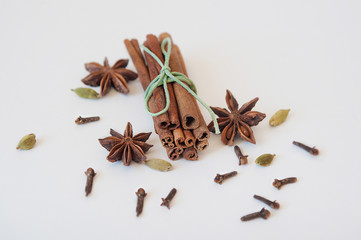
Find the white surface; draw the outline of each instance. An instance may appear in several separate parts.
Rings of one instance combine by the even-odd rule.
[[[361,31],[361,1],[188,1],[71,1],[10,1],[2,1],[0,12],[0,64],[2,89],[0,97],[1,131],[0,146],[0,239],[271,239],[356,239],[360,236],[361,198],[360,186],[361,98]],[[167,173],[156,172],[143,165],[133,164],[129,167],[106,161],[107,152],[96,139],[108,136],[109,127],[122,132],[128,120],[133,123],[135,133],[153,130],[152,121],[143,109],[143,91],[138,80],[129,84],[130,94],[126,96],[113,91],[102,99],[96,101],[80,99],[69,89],[84,86],[79,80],[88,74],[82,64],[91,61],[101,62],[106,55],[112,65],[118,58],[129,58],[122,41],[126,38],[136,38],[143,42],[147,33],[158,33],[169,31],[183,52],[190,76],[198,86],[200,97],[212,106],[225,107],[225,90],[230,89],[241,104],[257,96],[261,98],[255,109],[266,113],[268,117],[254,129],[257,145],[252,145],[237,138],[236,142],[249,157],[250,165],[238,167],[233,148],[221,145],[219,136],[211,135],[211,148],[201,153],[198,162],[180,160],[172,163],[176,169]],[[267,222],[261,219],[245,223],[240,221],[241,216],[261,209],[264,205],[252,198],[253,194],[259,194],[280,201],[281,209],[272,211]],[[269,127],[268,122],[270,116],[280,108],[292,108],[287,122],[276,128]],[[17,151],[15,147],[22,136],[34,132],[37,136],[37,146],[29,151]],[[91,165],[97,172],[92,193],[87,199],[84,195],[85,171]],[[134,193],[141,186],[148,192],[143,213],[138,219],[135,215],[136,197]],[[278,191],[271,185],[274,178],[282,178],[291,176],[299,177],[299,182]],[[149,151],[148,158],[167,158],[156,135],[152,134],[149,143],[156,145]],[[261,168],[253,162],[262,153],[278,154],[270,168]],[[237,176],[220,186],[212,181],[216,174],[233,170],[240,171]],[[294,139],[319,148],[320,156],[314,157],[292,145]],[[78,116],[101,115],[101,121],[81,126],[74,125],[74,119]],[[171,210],[159,206],[161,197],[165,197],[173,186],[179,190],[171,204]],[[202,110],[208,122],[211,118]],[[135,69],[131,62],[128,68]]]

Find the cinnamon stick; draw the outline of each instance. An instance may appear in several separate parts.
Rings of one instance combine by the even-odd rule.
[[[153,107],[155,111],[150,110],[152,111],[150,112],[158,112],[165,108],[166,104],[166,101],[164,92],[165,91],[161,88],[158,87],[154,89],[152,96],[149,101],[149,103],[153,97],[154,99],[154,105]],[[151,80],[154,80],[159,74],[159,73],[156,66],[156,60],[153,59],[148,53],[144,52],[145,58],[148,65],[148,69],[149,75]],[[167,112],[157,116],[157,124],[159,128],[163,128],[164,129],[168,128],[169,124],[170,124],[168,114]],[[151,48],[148,42],[144,42],[144,47],[145,45],[147,48]]]
[[[196,129],[199,125],[199,118],[196,107],[195,107],[193,99],[194,97],[185,89],[181,85],[176,83],[172,83],[175,95],[177,102],[180,118],[183,129]],[[182,72],[182,67],[177,56],[176,48],[174,48],[172,43],[172,49],[169,62],[170,67],[172,71]],[[171,36],[167,33],[163,33],[158,37],[161,42],[166,38]]]
[[[172,160],[178,160],[181,156],[181,154],[176,153],[179,152],[178,148],[176,147],[172,148],[166,148],[168,158]]]
[[[178,153],[176,154],[181,155],[184,151],[185,148],[176,146],[174,148],[175,153]]]
[[[169,94],[169,98],[170,104],[168,110],[168,114],[170,125],[169,123],[168,128],[169,130],[173,130],[179,127],[180,123],[179,120],[178,109],[176,100],[173,87],[173,84],[169,83],[167,85]],[[154,35],[152,34],[148,34],[147,37],[147,42],[148,46],[145,47],[152,51],[164,64],[164,57],[163,57],[160,45],[158,38]],[[159,75],[161,70],[161,66],[155,61],[157,60],[152,59],[153,64],[154,63]],[[162,89],[161,85],[159,88]]]
[[[138,77],[144,90],[147,88],[151,81],[150,78],[147,66],[146,65],[143,57],[140,51],[138,42],[135,38],[130,41],[127,39],[125,39],[124,42],[128,52],[138,73]]]
[[[179,128],[180,124],[178,111],[178,107],[174,91],[173,84],[171,83],[167,83],[167,84],[169,95],[170,104],[168,109],[168,113],[170,124],[168,127],[169,130],[173,130]]]
[[[180,128],[178,128],[174,130],[173,131],[174,141],[176,145],[180,147],[184,147],[186,146],[185,143],[185,138],[182,128],[178,127]]]
[[[193,130],[193,134],[198,141],[203,141],[209,139],[210,135],[210,133],[206,123],[202,115],[198,105],[193,97],[194,101],[194,103],[197,109],[197,111],[200,117],[200,122],[199,127]],[[188,77],[187,71],[185,65],[184,59],[182,55],[178,46],[174,44],[173,46],[177,52],[178,58],[184,74]]]
[[[175,147],[175,145],[173,135],[171,131],[167,129],[165,129],[159,128],[155,126],[156,132],[158,134],[161,141],[161,144],[165,147],[167,147],[171,148]]]
[[[137,53],[142,59],[145,64],[144,60],[145,61],[141,52],[138,41],[137,39],[131,39],[130,41]]]
[[[138,42],[135,38],[131,40],[125,39],[124,42],[128,52],[138,73],[138,77],[144,90],[147,88],[151,81],[150,79],[149,72],[142,54],[141,53]],[[148,105],[151,112],[156,111],[156,109],[153,97],[150,97]],[[154,123],[157,123],[156,125],[158,125],[158,120],[155,116],[153,119]]]
[[[158,134],[162,144],[166,149],[168,157],[172,160],[178,160],[182,155],[185,159],[194,161],[198,159],[198,154],[197,150],[201,151],[207,148],[209,144],[207,140],[209,137],[209,131],[194,97],[186,90],[177,83],[167,83],[168,87],[170,99],[170,106],[167,113],[161,115],[153,118],[156,133]],[[131,41],[125,40],[124,42],[138,72],[139,78],[144,90],[148,87],[152,79],[159,75],[161,67],[155,59],[145,52],[144,53],[146,61],[145,62],[137,40],[133,38]],[[172,70],[183,73],[187,76],[187,73],[182,55],[177,45],[173,45],[169,63]],[[164,91],[161,87],[157,87],[154,92],[148,103],[151,112],[158,112],[164,108],[166,103]],[[143,44],[148,48],[164,63],[164,60],[157,37],[153,35],[147,35],[147,41]],[[165,33],[160,35],[160,42],[171,35]],[[169,121],[164,124],[164,120]]]
[[[138,73],[138,76],[144,90],[146,89],[150,82],[150,78],[147,66],[146,65],[142,54],[141,53],[138,42],[135,38],[130,41],[127,39],[125,39],[124,42],[128,52]],[[160,129],[163,129],[159,127],[160,123],[159,125],[158,117],[153,117],[154,127],[156,132],[159,136],[162,144],[163,145],[174,147],[173,140],[173,136],[170,131],[164,131]],[[154,99],[155,98],[151,97],[148,104],[151,111],[154,112],[158,110],[155,107]]]
[[[190,147],[194,146],[195,140],[195,139],[191,131],[189,130],[183,130],[183,131],[185,138],[184,142],[186,147],[188,147],[186,148]]]
[[[196,140],[195,145],[196,150],[198,151],[202,151],[206,149],[209,145],[209,144],[208,140],[204,140],[202,141]]]
[[[197,103],[194,101],[195,106],[196,104],[197,111],[200,117],[200,123],[198,127],[196,129],[192,130],[193,132],[194,137],[199,141],[205,141],[210,138],[210,132],[206,123],[202,115]]]
[[[185,159],[193,161],[198,160],[198,154],[195,148],[191,147],[184,149],[183,156]]]
[[[182,54],[181,53],[179,48],[178,45],[174,44],[173,46],[175,49],[177,53],[181,66],[183,70],[183,75],[184,73],[187,77],[188,75],[186,68],[184,59]]]

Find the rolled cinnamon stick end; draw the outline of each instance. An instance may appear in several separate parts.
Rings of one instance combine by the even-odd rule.
[[[196,102],[194,103],[197,107],[197,111],[200,117],[200,123],[199,127],[198,127],[192,131],[195,138],[199,141],[205,141],[210,138],[210,132],[206,123],[204,119]]]
[[[194,146],[195,142],[195,139],[191,131],[189,130],[183,130],[183,131],[185,138],[184,142],[186,147],[188,147],[186,148],[190,147]]]
[[[185,138],[182,128],[178,127],[180,128],[178,128],[174,130],[173,131],[174,141],[176,145],[177,146],[181,147],[185,147]]]
[[[207,126],[202,125],[197,128],[193,130],[193,133],[195,137],[198,141],[205,141],[209,139],[210,135],[209,131],[207,127]]]
[[[196,139],[195,146],[196,150],[198,151],[202,151],[206,149],[209,145],[209,144],[208,140],[201,141],[197,140]]]
[[[174,149],[175,153],[176,153],[181,156],[184,151],[185,148],[177,146],[175,146]]]
[[[182,154],[178,154],[179,150],[177,147],[170,148],[166,147],[166,150],[168,158],[172,160],[176,160],[180,159],[181,155]]]
[[[183,153],[183,157],[187,160],[194,161],[198,160],[198,154],[195,148],[191,147],[184,149]]]
[[[173,135],[171,131],[167,129],[158,128],[154,127],[156,128],[156,132],[159,136],[160,141],[161,139],[161,144],[165,147],[171,148],[175,147],[174,139]]]
[[[200,122],[199,121],[199,117],[196,108],[194,104],[194,97],[185,89],[181,85],[176,83],[172,83],[175,95],[177,102],[179,113],[180,118],[183,129],[194,129],[198,127]],[[170,56],[169,64],[172,71],[179,72],[183,73],[183,70],[175,48],[173,48],[173,42],[172,44],[172,48]],[[167,33],[163,33],[158,37],[161,42],[166,38],[171,36]]]

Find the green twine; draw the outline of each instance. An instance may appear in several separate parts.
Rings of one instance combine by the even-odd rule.
[[[196,87],[192,81],[187,77],[183,74],[178,72],[170,72],[169,62],[171,50],[171,41],[169,37],[168,37],[162,41],[161,48],[162,52],[165,56],[165,60],[164,65],[156,55],[143,45],[141,46],[143,50],[153,57],[158,63],[161,67],[160,73],[149,85],[145,91],[145,107],[148,114],[152,116],[158,116],[164,113],[168,110],[170,103],[169,93],[167,83],[176,82],[184,88],[202,104],[208,111],[212,118],[214,125],[216,134],[220,133],[219,127],[214,113],[210,107],[202,100],[197,96],[196,91],[197,93]],[[164,109],[156,113],[152,113],[149,108],[148,102],[154,91],[157,87],[162,85],[165,93],[166,99],[166,105]],[[165,50],[166,44],[167,46],[167,50]]]

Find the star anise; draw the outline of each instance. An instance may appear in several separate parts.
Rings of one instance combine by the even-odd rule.
[[[146,142],[151,134],[151,132],[145,133],[139,133],[133,137],[132,125],[128,122],[123,135],[110,128],[110,133],[112,136],[107,137],[103,139],[99,139],[100,144],[110,152],[107,158],[110,162],[114,162],[123,160],[123,165],[129,166],[132,161],[139,163],[141,163],[146,159],[145,154],[153,145],[147,144]]]
[[[238,134],[245,140],[254,144],[256,143],[252,129],[249,127],[255,126],[267,116],[263,113],[255,111],[251,111],[257,103],[258,97],[244,104],[238,109],[238,103],[229,90],[227,90],[226,101],[228,108],[231,112],[224,108],[215,107],[211,107],[215,114],[219,116],[217,119],[221,133],[222,131],[221,138],[222,142],[227,145],[233,145],[235,136]],[[210,131],[215,132],[214,125],[212,121],[208,126]]]
[[[85,69],[91,73],[89,75],[82,79],[82,82],[90,86],[100,86],[101,88],[100,94],[103,96],[107,94],[112,86],[118,91],[122,93],[127,94],[129,91],[127,84],[127,81],[134,80],[138,77],[137,73],[130,70],[126,69],[129,61],[128,59],[120,59],[110,68],[107,58],[105,58],[103,67],[100,63],[93,62],[85,64]]]

